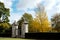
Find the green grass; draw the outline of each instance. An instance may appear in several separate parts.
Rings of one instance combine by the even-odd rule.
[[[17,38],[0,38],[0,40],[35,40],[33,39],[29,39]]]

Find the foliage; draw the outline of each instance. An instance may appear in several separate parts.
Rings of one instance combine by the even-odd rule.
[[[51,29],[51,25],[49,21],[48,22],[48,18],[45,11],[43,7],[40,8],[39,6],[36,11],[35,9],[36,15],[36,17],[34,19],[31,14],[26,13],[22,16],[21,20],[17,21],[19,22],[19,26],[21,27],[23,20],[24,22],[23,18],[25,18],[29,23],[29,32],[49,32]]]
[[[5,8],[4,4],[1,2],[0,3],[0,18],[2,18],[2,20],[6,21],[4,22],[9,22],[8,16],[9,18],[10,14],[9,15],[10,12],[8,8]]]
[[[40,27],[39,22],[36,21],[38,20],[31,20],[33,21],[29,24],[31,25],[30,28],[31,29],[30,32],[39,32],[40,28],[39,29],[39,25]]]
[[[19,27],[20,29],[24,20],[23,18],[25,18],[25,21],[26,19],[29,23],[28,25],[29,27],[29,33],[32,28],[31,27],[33,26],[30,25],[33,19],[32,15],[27,13],[24,13],[24,14],[18,22],[19,23]]]
[[[7,23],[0,23],[0,27],[1,26],[4,28],[9,28],[11,26]]]
[[[52,29],[50,28],[50,24],[48,20],[48,18],[44,9],[44,7],[41,7],[42,5],[40,5],[37,7],[37,10],[35,12],[36,12],[36,20],[38,22],[39,26],[37,26],[40,29],[40,32],[49,32],[50,29]],[[40,8],[41,7],[41,8]],[[38,10],[38,11],[37,11]],[[49,29],[50,28],[50,29]]]
[[[9,8],[5,8],[5,7],[4,3],[0,2],[0,34],[2,31],[2,33],[6,32],[4,31],[10,27],[8,16],[9,17],[10,16],[10,12]],[[2,19],[2,23],[1,21]]]
[[[53,16],[51,19],[52,24],[53,23],[52,25],[53,29],[57,30],[59,33],[60,29],[60,13],[57,13],[54,15]]]
[[[19,25],[17,26],[21,29],[22,24],[24,20],[23,19],[22,17],[18,22]]]
[[[33,18],[31,14],[25,13],[24,12],[23,19],[24,17],[27,21],[31,21]]]
[[[10,28],[12,26],[8,23],[0,23],[0,33],[3,32],[5,32],[5,30]]]

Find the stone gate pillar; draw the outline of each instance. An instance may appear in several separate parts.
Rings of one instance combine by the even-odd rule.
[[[12,37],[15,37],[15,27],[12,23]]]
[[[18,25],[16,21],[12,24],[12,37],[18,37]]]
[[[25,38],[25,33],[28,33],[28,23],[25,19],[24,21],[21,28],[21,37]]]

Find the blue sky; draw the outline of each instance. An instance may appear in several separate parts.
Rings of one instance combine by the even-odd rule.
[[[10,18],[10,23],[13,23],[15,19],[17,22],[25,12],[32,14],[34,18],[35,14],[34,9],[37,5],[37,4],[41,4],[44,5],[45,9],[46,12],[49,20],[50,20],[52,15],[56,13],[60,13],[60,0],[55,1],[57,0],[0,0],[0,1],[4,3],[6,8],[10,8],[10,15],[9,20]]]

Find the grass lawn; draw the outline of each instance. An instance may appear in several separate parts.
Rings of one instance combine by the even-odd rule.
[[[17,38],[0,38],[0,40],[35,40],[33,39],[29,39]]]

